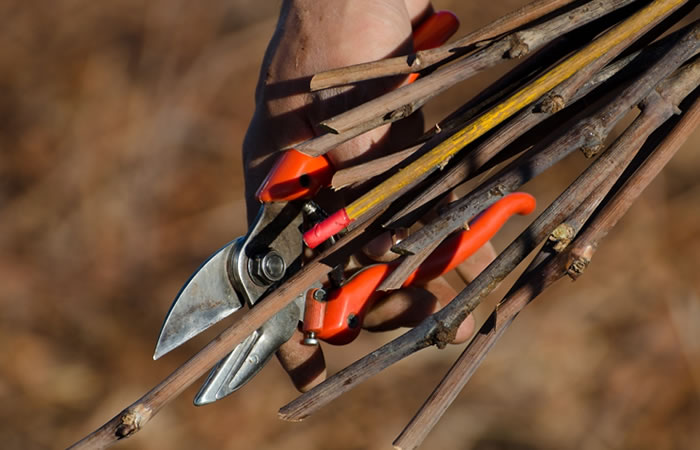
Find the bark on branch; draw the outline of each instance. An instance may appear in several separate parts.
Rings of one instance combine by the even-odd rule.
[[[565,223],[568,235],[567,240],[576,237],[569,251],[568,242],[561,246],[555,245],[556,252],[549,253],[550,248],[543,249],[524,274],[500,302],[452,367],[421,408],[394,442],[395,447],[403,450],[417,448],[429,433],[499,339],[521,311],[540,294],[574,267],[586,267],[603,236],[613,227],[650,182],[668,162],[700,122],[700,101],[696,101],[680,122],[663,142],[629,178],[625,185],[604,207],[595,217],[581,236],[577,236],[583,224],[603,200],[618,179],[612,177],[601,184]],[[654,128],[661,125],[667,117],[675,112],[681,97],[688,94],[700,82],[700,78],[697,74],[698,65],[694,68],[687,68],[664,84],[659,95],[654,90],[645,101],[645,108],[638,121],[644,125]]]
[[[315,75],[310,82],[311,92],[332,87],[340,86],[375,78],[405,74],[422,70],[452,57],[477,43],[491,39],[520,27],[572,2],[574,0],[537,0],[500,18],[486,26],[459,39],[452,43],[433,49],[416,52],[409,55],[375,61],[327,71]]]
[[[590,156],[601,149],[603,141],[613,127],[629,110],[640,102],[655,85],[698,51],[700,44],[697,34],[700,29],[698,23],[686,32],[682,40],[656,64],[651,67],[638,80],[623,91],[614,101],[594,115],[581,120],[564,135],[543,149],[536,147],[517,159],[473,192],[449,205],[439,217],[395,246],[395,251],[409,255],[416,254],[420,257],[408,257],[401,265],[382,285],[382,289],[393,289],[402,283],[406,276],[422,262],[422,249],[442,240],[454,231],[463,227],[465,223],[489,205],[516,189],[548,168],[575,149],[580,148]]]
[[[286,420],[301,420],[366,379],[407,356],[429,346],[443,347],[452,340],[459,325],[475,308],[524,258],[580,205],[604,180],[618,177],[652,131],[635,120],[636,125],[633,131],[625,133],[591,165],[514,241],[469,285],[449,304],[416,327],[349,366],[291,402],[280,410],[280,417]],[[700,38],[700,28],[694,27],[661,61],[651,68],[631,87],[625,90],[619,101],[615,101],[610,107],[611,112],[621,108],[629,109],[651,91],[661,78],[668,75],[693,53]]]
[[[329,132],[293,147],[297,150],[313,157],[323,154],[344,142],[375,128],[404,118],[416,111],[430,99],[452,86],[497,63],[503,61],[504,57],[519,58],[539,48],[556,37],[567,33],[624,6],[631,4],[634,0],[594,0],[563,15],[557,16],[544,23],[523,31],[505,36],[476,52],[410,84],[389,92],[377,98],[324,121],[320,125]]]

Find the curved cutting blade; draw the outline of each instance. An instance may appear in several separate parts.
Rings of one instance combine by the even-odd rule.
[[[210,256],[190,278],[183,287],[174,301],[167,315],[161,330],[153,358],[157,359],[219,321],[241,308],[243,304],[231,283],[227,268],[231,255],[235,250],[239,239],[231,242]]]

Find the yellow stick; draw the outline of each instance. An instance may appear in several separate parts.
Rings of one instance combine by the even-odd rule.
[[[531,103],[615,46],[626,40],[631,39],[648,23],[668,13],[685,2],[685,0],[657,0],[638,12],[597,39],[584,48],[472,122],[427,153],[346,207],[345,211],[350,221],[355,220],[370,211],[377,205],[429,171],[448,162],[450,158],[468,144],[499,124],[524,107]]]

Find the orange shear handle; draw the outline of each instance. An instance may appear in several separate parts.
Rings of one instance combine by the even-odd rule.
[[[360,332],[363,319],[366,313],[377,300],[387,294],[376,290],[398,265],[399,261],[387,264],[377,264],[360,271],[343,286],[330,293],[326,301],[315,300],[312,295],[307,300],[304,321],[304,332],[314,332],[316,337],[336,345],[344,345],[354,340]],[[534,210],[536,203],[534,197],[529,194],[517,192],[506,196],[491,206],[475,219],[468,230],[456,234],[444,241],[404,282],[403,287],[431,280],[452,270],[470,256],[495,235],[505,222],[514,214],[526,215]]]
[[[335,169],[324,155],[312,157],[292,149],[283,152],[259,188],[256,195],[259,201],[266,203],[277,201],[290,201],[302,198],[308,198],[312,197],[323,187],[329,186]],[[413,32],[414,50],[424,50],[439,46],[445,42],[457,31],[459,24],[457,17],[449,11],[438,11],[420,23]],[[407,82],[411,83],[417,78],[418,73],[410,74]]]

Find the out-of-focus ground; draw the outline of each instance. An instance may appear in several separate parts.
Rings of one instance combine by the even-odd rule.
[[[116,3],[62,0],[44,4],[7,0],[0,3],[0,231],[0,447],[7,449],[62,448],[99,426],[162,379],[206,342],[200,339],[154,363],[151,357],[162,320],[176,292],[192,270],[212,251],[245,231],[240,146],[253,106],[253,92],[263,51],[272,31],[279,2],[239,0],[201,2],[124,0]],[[697,132],[604,243],[590,268],[577,283],[563,280],[529,307],[503,338],[424,444],[424,448],[467,449],[691,449],[700,446],[700,233],[700,136]],[[276,411],[296,394],[275,361],[242,391],[214,405],[196,409],[190,402],[198,386],[191,387],[134,437],[119,444],[120,448],[177,449],[252,448],[361,449],[387,448],[462,349],[427,350],[380,374],[301,424],[278,421]],[[463,32],[482,25],[525,2],[521,1],[485,2],[435,1],[437,5],[455,10],[463,21]],[[527,188],[544,206],[585,164],[578,154]],[[355,344],[326,351],[331,372],[342,368],[390,337],[365,333]],[[490,72],[427,107],[429,120],[436,120],[468,98],[493,76]],[[525,222],[517,221],[494,242],[500,250]]]

